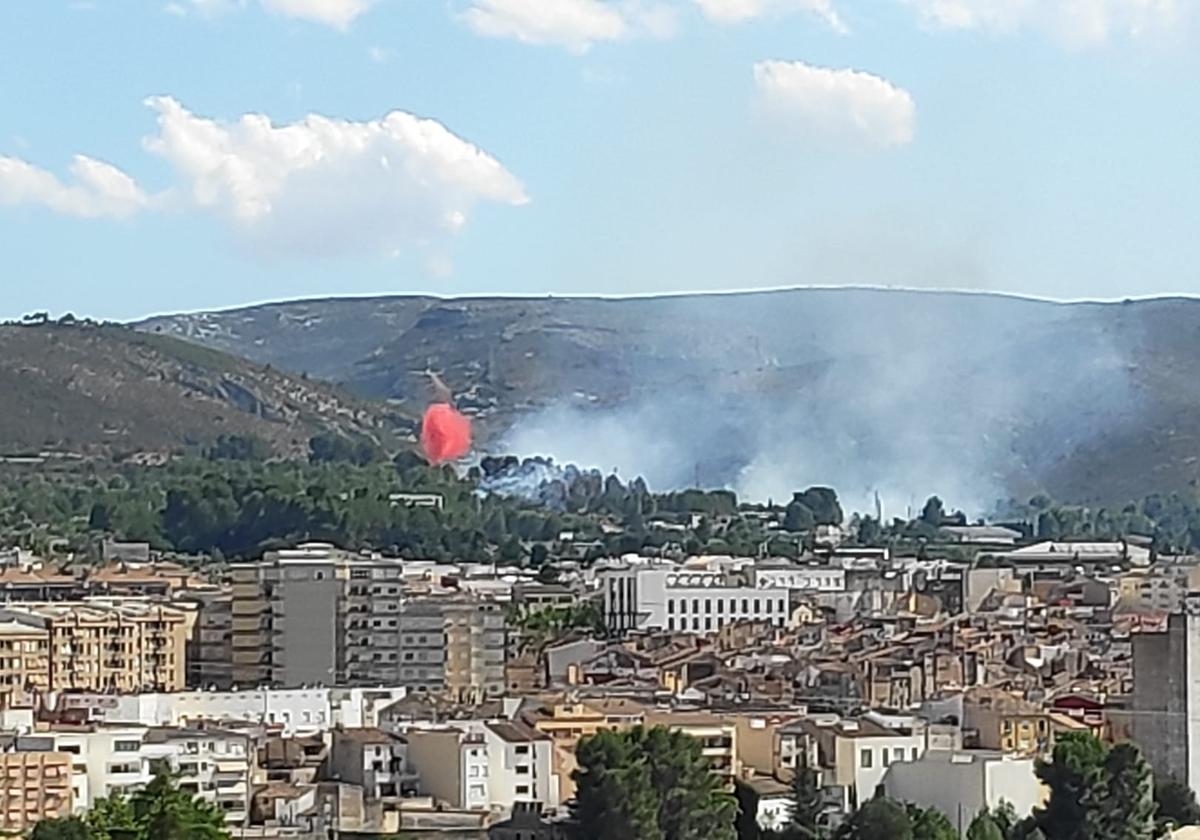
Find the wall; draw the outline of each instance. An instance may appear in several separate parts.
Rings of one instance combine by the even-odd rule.
[[[977,814],[984,809],[998,807],[1004,800],[1013,805],[1019,817],[1027,816],[1033,808],[1044,801],[1045,790],[1034,774],[1034,760],[1027,758],[1011,758],[995,752],[980,753],[962,752],[956,753],[930,752],[917,762],[905,762],[892,765],[884,777],[884,786],[888,797],[936,809],[946,816],[957,829],[964,832]]]

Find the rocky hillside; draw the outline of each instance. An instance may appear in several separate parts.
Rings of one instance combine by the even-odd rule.
[[[892,512],[933,492],[981,510],[998,498],[1044,490],[1063,500],[1112,502],[1153,492],[1193,489],[1200,478],[1200,303],[1186,299],[1067,305],[992,295],[850,289],[801,289],[775,292],[636,299],[440,299],[412,297],[307,301],[161,318],[139,325],[285,369],[337,381],[363,397],[384,398],[415,413],[428,397],[426,370],[438,371],[459,394],[460,405],[476,414],[490,446],[648,475],[652,485],[721,484],[761,497],[818,482],[832,483],[853,500],[869,502],[878,491]]]
[[[277,455],[304,454],[311,434],[322,431],[363,434],[385,443],[404,430],[406,419],[349,396],[324,383],[310,381],[175,338],[143,333],[117,326],[43,324],[0,326],[0,394],[4,395],[0,418],[0,454],[11,455],[50,449],[88,455],[162,454],[199,449],[225,434],[256,438]]]

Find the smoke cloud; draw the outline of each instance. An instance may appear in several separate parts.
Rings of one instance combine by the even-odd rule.
[[[705,322],[723,305],[689,298],[660,302],[655,324],[694,326],[678,335],[657,334],[654,352],[639,367],[623,368],[626,386],[618,398],[561,400],[519,418],[493,450],[523,457],[541,456],[630,478],[641,475],[655,492],[694,486],[731,488],[749,500],[787,500],[794,491],[817,484],[835,487],[847,508],[870,512],[879,493],[887,517],[902,515],[934,494],[974,515],[992,511],[999,500],[1039,492],[1045,475],[1073,452],[1107,434],[1132,427],[1142,412],[1140,395],[1131,377],[1130,330],[1114,329],[1111,306],[1071,306],[987,295],[939,295],[861,290],[811,290],[797,303],[767,294],[727,300],[727,328]]]

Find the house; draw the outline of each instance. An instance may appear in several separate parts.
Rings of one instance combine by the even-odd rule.
[[[359,786],[364,790],[364,799],[373,800],[395,798],[416,790],[416,776],[407,766],[407,742],[402,736],[375,728],[334,729],[324,774],[328,779]]]
[[[508,811],[518,802],[537,802],[556,809],[559,804],[559,784],[553,769],[553,743],[549,737],[523,721],[500,720],[484,723],[478,730],[483,735],[487,750],[489,803],[492,807]]]
[[[894,763],[883,778],[883,786],[887,795],[897,801],[910,802],[940,811],[959,831],[964,831],[979,812],[996,808],[1006,802],[1013,807],[1019,819],[1027,816],[1045,801],[1048,791],[1035,774],[1035,758],[1018,757],[995,751],[929,751],[917,760]]]

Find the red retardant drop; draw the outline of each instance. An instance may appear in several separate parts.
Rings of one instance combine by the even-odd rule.
[[[471,429],[469,419],[460,413],[451,405],[444,403],[435,403],[427,408],[422,423],[420,441],[424,454],[430,463],[436,465],[459,459],[469,452],[471,445]]]

